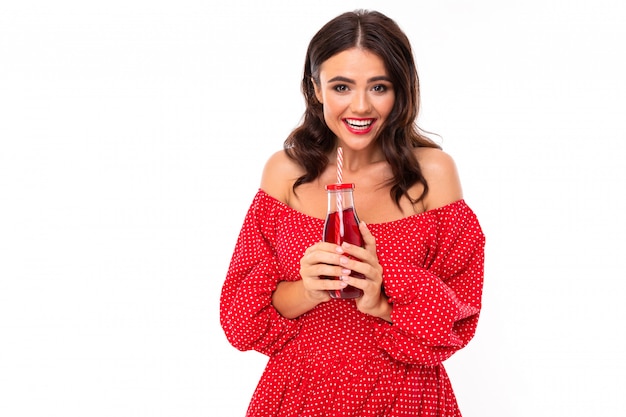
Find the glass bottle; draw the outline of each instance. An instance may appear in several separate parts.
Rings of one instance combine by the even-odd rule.
[[[323,241],[341,245],[344,241],[357,246],[364,247],[363,239],[359,229],[359,220],[354,205],[353,194],[354,184],[350,183],[338,183],[336,184],[330,184],[325,187],[327,194],[328,201],[327,214],[325,221],[323,236]],[[363,293],[361,290],[350,285],[340,290],[333,290],[329,291],[331,297],[338,299],[347,299],[360,297]],[[362,274],[353,271],[351,277],[364,278]],[[339,277],[334,277],[324,276],[325,279],[339,279]]]

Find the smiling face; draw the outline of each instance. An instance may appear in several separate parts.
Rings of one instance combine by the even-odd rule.
[[[380,130],[393,108],[395,100],[394,90],[383,61],[379,56],[361,48],[351,48],[335,55],[323,62],[320,68],[318,82],[313,82],[317,99],[323,104],[324,119],[327,125],[337,137],[341,146],[346,146],[355,150],[364,149],[372,145]]]

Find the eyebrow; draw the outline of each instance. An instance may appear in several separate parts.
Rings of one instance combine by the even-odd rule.
[[[342,82],[354,84],[356,83],[355,81],[346,77],[341,76],[337,76],[327,81],[330,83],[333,82]],[[369,83],[379,81],[386,81],[390,82],[391,80],[386,76],[378,76],[367,79],[367,83]]]

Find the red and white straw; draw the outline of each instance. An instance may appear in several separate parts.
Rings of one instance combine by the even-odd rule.
[[[339,184],[343,183],[342,173],[343,165],[343,152],[342,147],[338,147],[337,150],[337,183]]]
[[[338,189],[336,198],[337,212],[336,220],[339,224],[339,228],[338,228],[340,236],[343,237],[344,235],[344,230],[342,196],[342,191]],[[342,147],[337,147],[337,184],[343,184],[342,168],[343,170],[343,152]]]

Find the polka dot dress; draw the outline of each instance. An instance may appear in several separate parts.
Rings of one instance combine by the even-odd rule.
[[[376,239],[379,260],[384,270],[383,285],[392,305],[392,323],[358,312],[353,300],[331,300],[295,319],[285,319],[271,305],[271,296],[280,280],[299,280],[299,260],[307,247],[321,240],[324,221],[297,211],[259,190],[245,218],[222,290],[220,308],[221,324],[230,343],[239,350],[256,350],[269,356],[269,361],[250,402],[247,417],[306,417],[337,416],[368,417],[461,416],[453,391],[442,362],[467,344],[474,335],[481,305],[485,240],[476,216],[462,199],[440,208],[391,222],[367,225]]]

